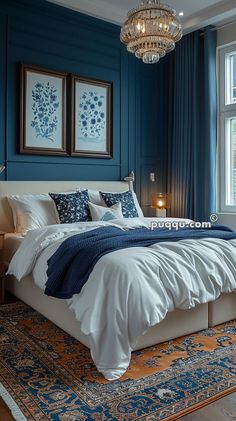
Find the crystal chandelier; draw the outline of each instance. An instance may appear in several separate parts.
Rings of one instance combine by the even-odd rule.
[[[175,43],[181,39],[182,35],[182,27],[176,16],[176,11],[168,6],[163,4],[158,0],[143,0],[137,8],[133,9],[128,12],[127,19],[121,30],[120,39],[124,44],[127,44],[127,50],[132,53],[134,53],[137,58],[142,59],[144,63],[152,64],[157,62],[169,52],[175,48]]]

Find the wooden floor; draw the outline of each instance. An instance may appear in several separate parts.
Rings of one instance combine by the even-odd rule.
[[[2,399],[1,397],[0,400],[0,420],[3,421],[12,421],[12,420],[14,421],[14,418],[12,416],[10,411]]]
[[[178,420],[179,421],[232,421],[236,421],[236,393],[227,396],[215,402],[210,405],[205,407]]]
[[[0,396],[0,421],[14,421],[14,419],[11,414],[11,412],[6,405]],[[5,299],[5,303],[12,303],[18,301],[18,299],[12,295],[7,292],[6,291]]]
[[[199,410],[188,415],[178,419],[178,421],[236,421],[236,393],[227,396]],[[10,411],[9,410],[2,399],[0,397],[0,421],[14,421]],[[9,294],[6,298],[6,302],[13,302],[18,300],[14,297]]]

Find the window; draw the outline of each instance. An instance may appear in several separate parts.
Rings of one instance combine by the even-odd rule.
[[[219,210],[223,212],[236,212],[236,42],[235,44],[225,47],[219,49],[219,125],[220,127],[219,134],[220,141],[219,154]]]
[[[225,89],[226,95],[226,104],[228,105],[236,103],[236,51],[233,51],[233,52],[225,54],[225,85],[226,91]]]

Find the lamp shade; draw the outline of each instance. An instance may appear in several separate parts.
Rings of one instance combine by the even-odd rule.
[[[170,199],[169,194],[165,193],[154,193],[156,194],[152,194],[151,199],[151,207],[157,209],[169,209],[170,207]]]

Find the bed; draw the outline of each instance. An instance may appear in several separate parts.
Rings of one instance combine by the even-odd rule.
[[[151,346],[161,342],[198,331],[218,324],[236,318],[236,294],[232,292],[229,294],[223,294],[215,301],[198,305],[188,310],[178,310],[168,313],[164,320],[158,324],[149,328],[146,332],[139,337],[133,349],[136,350]],[[36,194],[47,193],[50,191],[58,192],[75,190],[79,188],[86,188],[105,191],[120,192],[127,190],[133,186],[125,182],[82,182],[74,181],[25,182],[6,181],[0,183],[0,229],[7,233],[5,244],[5,260],[7,264],[22,240],[20,235],[12,234],[14,230],[13,224],[12,213],[6,197],[12,194]],[[88,338],[81,330],[80,322],[75,317],[74,313],[70,310],[66,301],[46,296],[41,289],[34,284],[31,274],[19,283],[13,276],[6,276],[6,286],[7,290],[38,311],[53,322],[58,326],[88,347],[90,346]]]

